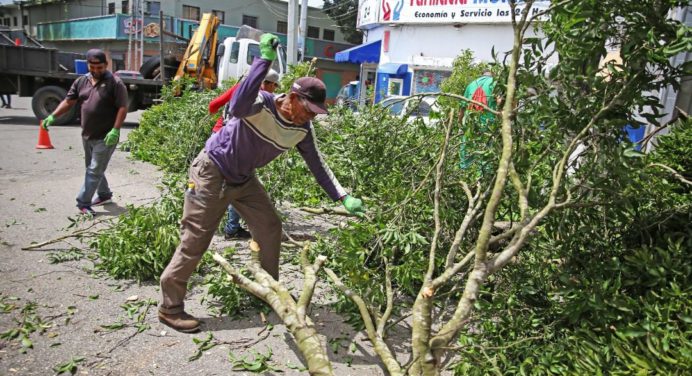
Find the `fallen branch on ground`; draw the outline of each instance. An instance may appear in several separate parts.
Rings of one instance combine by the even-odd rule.
[[[80,239],[84,237],[95,236],[99,234],[95,232],[90,230],[99,224],[113,220],[113,218],[107,218],[105,219],[97,220],[93,221],[90,225],[84,228],[75,230],[71,233],[57,237],[57,238],[39,243],[32,244],[28,246],[22,247],[21,250],[30,250],[42,248],[48,245],[66,241],[68,239],[75,238]]]
[[[248,268],[254,279],[244,275],[230,264],[224,257],[217,253],[213,253],[214,260],[222,266],[236,284],[262,300],[270,306],[286,326],[288,330],[293,336],[307,364],[310,375],[323,376],[333,376],[333,370],[329,359],[312,321],[307,314],[317,280],[317,273],[327,259],[323,256],[318,256],[313,263],[309,262],[308,254],[309,244],[305,245],[301,253],[301,262],[304,273],[304,280],[303,289],[297,302],[291,295],[287,288],[272,277],[261,268],[259,258],[260,249],[257,243],[252,241],[250,247],[252,256]]]

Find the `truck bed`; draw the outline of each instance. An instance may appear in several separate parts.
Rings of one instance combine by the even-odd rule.
[[[73,53],[61,52],[57,49],[28,46],[18,46],[0,45],[0,74],[16,76],[27,76],[59,79],[73,81],[82,75],[74,73],[74,59],[79,58],[84,58],[83,55]],[[126,85],[153,86],[158,87],[162,86],[161,81],[149,79],[141,79],[120,77]]]

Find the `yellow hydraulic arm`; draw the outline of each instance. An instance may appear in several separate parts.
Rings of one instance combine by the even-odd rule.
[[[176,73],[174,80],[178,80],[186,75],[195,78],[200,86],[206,88],[212,88],[216,86],[217,78],[215,71],[217,39],[217,30],[220,23],[218,17],[210,13],[204,13],[199,25],[192,37]]]

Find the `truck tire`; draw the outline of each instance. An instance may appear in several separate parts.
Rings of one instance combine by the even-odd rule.
[[[32,97],[32,109],[36,117],[40,120],[45,118],[52,113],[66,96],[67,92],[64,88],[57,86],[44,86],[37,90]],[[54,124],[58,125],[69,124],[75,122],[79,114],[79,106],[75,105],[67,112],[61,116],[55,119]]]
[[[128,112],[133,112],[138,110],[139,108],[138,93],[136,92],[128,92],[128,99],[127,104],[128,108]]]
[[[159,78],[160,72],[160,56],[156,55],[146,59],[140,68],[140,72],[145,79],[155,79]],[[176,74],[179,63],[175,57],[169,56],[164,58],[165,70],[167,79],[170,79]]]

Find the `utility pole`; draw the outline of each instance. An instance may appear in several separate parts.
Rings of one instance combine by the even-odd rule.
[[[139,67],[141,67],[143,63],[144,51],[144,9],[145,3],[143,0],[139,0],[140,2],[140,14],[141,18],[140,31],[140,53],[139,58],[140,60],[136,70],[139,70]]]
[[[23,18],[24,14],[23,5],[23,1],[18,1],[17,3],[19,10],[19,25],[22,29],[22,30],[26,32],[24,23]]]
[[[128,11],[130,18],[130,28],[128,31],[128,59],[127,70],[133,70],[133,64],[134,66],[133,57],[132,44],[133,40],[132,29],[133,31],[134,21],[132,13],[133,5],[133,0],[129,0],[127,4],[129,8]]]
[[[302,0],[300,11],[300,40],[299,44],[301,47],[301,60],[305,60],[306,50],[307,21],[308,7],[308,0]]]
[[[164,28],[163,17],[164,15],[162,9],[159,12],[159,51],[160,55],[159,68],[159,72],[161,81],[165,84],[167,79],[165,70],[164,51]]]
[[[297,61],[297,50],[298,24],[298,0],[289,0],[288,7],[288,25],[287,40],[287,64],[295,64]]]

